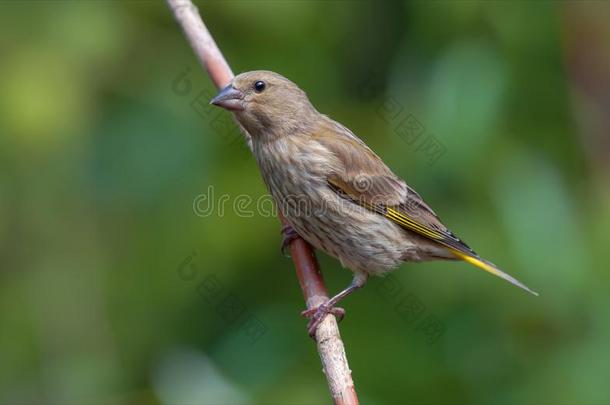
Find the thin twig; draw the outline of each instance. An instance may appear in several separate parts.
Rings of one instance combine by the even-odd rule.
[[[190,0],[166,0],[169,6],[181,26],[195,53],[218,89],[227,85],[233,77],[233,73],[202,20],[197,9]],[[334,316],[330,315],[319,325],[316,334],[317,347],[329,387],[330,393],[335,404],[358,404],[358,400],[348,364],[343,343],[340,336],[337,322]],[[297,276],[308,308],[313,308],[327,301],[328,296],[315,254],[311,246],[304,240],[300,238],[295,238],[290,245],[291,256],[295,267]],[[280,214],[280,219],[284,225],[285,220]]]

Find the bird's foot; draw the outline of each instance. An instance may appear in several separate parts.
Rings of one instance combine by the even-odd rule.
[[[284,225],[281,230],[281,233],[283,237],[281,247],[281,251],[284,256],[288,257],[289,255],[286,253],[289,246],[292,242],[295,239],[299,237],[298,233],[289,225]]]
[[[337,321],[341,321],[345,315],[345,310],[339,307],[335,307],[327,302],[316,307],[302,311],[301,315],[307,318],[309,318],[309,322],[307,326],[308,333],[310,337],[315,338],[315,334],[317,329],[320,324],[328,314],[334,315],[337,319]]]

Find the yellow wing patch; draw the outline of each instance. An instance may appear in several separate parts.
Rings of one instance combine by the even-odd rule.
[[[432,230],[429,228],[422,225],[411,219],[405,215],[391,208],[387,208],[387,212],[385,216],[389,219],[405,227],[430,238],[440,240],[444,238],[444,235],[437,231]]]

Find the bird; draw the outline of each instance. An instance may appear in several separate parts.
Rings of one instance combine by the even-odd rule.
[[[539,295],[524,284],[481,257],[444,225],[433,210],[414,189],[392,171],[364,142],[345,126],[321,113],[313,106],[306,93],[290,80],[275,72],[263,70],[240,73],[209,102],[233,113],[238,123],[249,135],[252,150],[267,188],[288,225],[283,228],[285,246],[298,235],[318,249],[339,260],[342,265],[353,272],[353,278],[349,286],[319,306],[302,312],[309,319],[308,332],[313,337],[317,328],[326,315],[333,314],[341,319],[345,310],[336,306],[341,300],[365,285],[370,276],[384,276],[406,262],[420,262],[434,260],[462,260],[503,279],[534,295]]]

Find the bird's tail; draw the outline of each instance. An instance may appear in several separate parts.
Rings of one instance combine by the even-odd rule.
[[[507,281],[516,286],[521,288],[530,293],[538,297],[538,293],[532,290],[522,283],[511,276],[505,273],[499,269],[493,264],[480,258],[476,257],[454,249],[451,249],[454,254],[460,259],[465,261],[473,265],[490,273]]]

